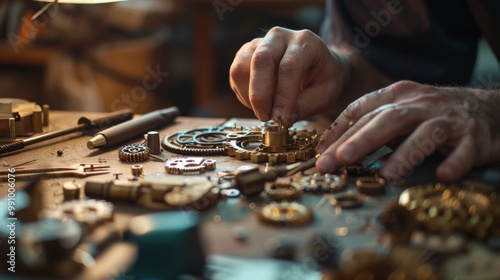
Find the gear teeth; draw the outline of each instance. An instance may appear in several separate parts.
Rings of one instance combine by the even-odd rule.
[[[139,144],[130,144],[121,147],[118,152],[118,156],[121,161],[134,163],[139,162],[146,161],[149,157],[149,149],[150,148],[145,145]]]

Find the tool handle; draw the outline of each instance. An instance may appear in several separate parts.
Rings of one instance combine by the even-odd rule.
[[[180,113],[178,108],[176,106],[151,112],[140,117],[117,125],[107,129],[99,133],[105,137],[107,141],[107,146],[112,146],[128,140],[166,124],[173,122]]]
[[[87,135],[92,135],[102,130],[126,121],[132,119],[134,113],[132,109],[128,108],[116,111],[115,111],[104,117],[99,118],[92,120],[85,117],[81,117],[78,121],[78,124],[85,124],[85,128],[83,129],[82,134]]]
[[[24,141],[22,140],[19,140],[5,144],[0,145],[0,155],[23,149],[26,146]]]

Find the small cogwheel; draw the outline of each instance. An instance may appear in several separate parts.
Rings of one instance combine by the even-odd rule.
[[[149,156],[149,149],[150,148],[145,145],[139,144],[130,144],[121,147],[118,152],[118,156],[121,161],[128,162],[141,162],[147,160]]]

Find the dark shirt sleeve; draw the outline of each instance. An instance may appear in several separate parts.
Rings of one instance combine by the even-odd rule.
[[[352,48],[386,75],[396,80],[408,79],[422,83],[441,85],[463,85],[469,82],[475,59],[480,32],[469,9],[465,0],[416,1],[404,0],[327,0],[326,7],[326,16],[321,31],[321,35],[327,43]]]

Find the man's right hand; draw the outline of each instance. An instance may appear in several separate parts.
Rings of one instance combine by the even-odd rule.
[[[262,121],[275,120],[281,120],[285,126],[290,126],[298,120],[320,113],[333,106],[341,93],[347,70],[342,57],[329,49],[322,39],[309,30],[295,31],[274,26],[264,37],[256,39],[242,46],[236,55],[230,70],[230,83],[239,100],[246,106],[254,111],[255,115]]]

